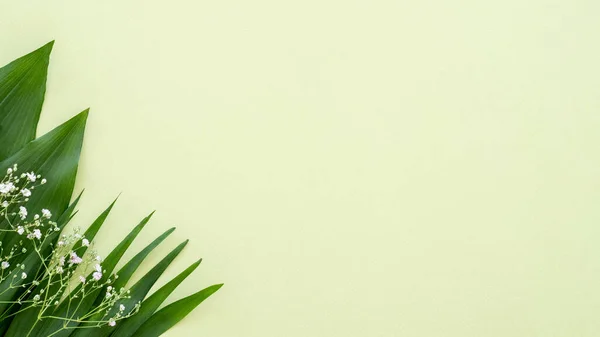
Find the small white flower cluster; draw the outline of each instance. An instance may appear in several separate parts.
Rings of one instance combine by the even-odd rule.
[[[32,194],[32,191],[37,187],[46,183],[46,179],[42,178],[34,172],[27,172],[17,175],[18,167],[16,163],[12,167],[8,168],[5,176],[0,182],[0,215],[7,217],[10,215],[18,215],[23,220],[27,218],[28,212],[26,208],[20,204],[27,202]],[[50,218],[51,214],[48,210],[42,210],[42,215]],[[9,213],[9,206],[18,206],[18,212],[16,209],[11,213]]]
[[[119,304],[118,310],[112,317],[108,319],[108,325],[111,326],[115,326],[117,321],[131,316],[132,315],[138,312],[141,306],[139,302],[134,305],[134,306],[133,310],[129,313],[125,313],[126,308],[124,304]],[[112,310],[107,310],[106,312],[107,314]]]
[[[66,301],[71,302],[101,291],[105,291],[102,302],[77,319],[79,321],[102,314],[102,319],[93,321],[99,326],[106,324],[114,326],[118,320],[126,318],[136,313],[139,309],[139,303],[127,314],[121,301],[129,297],[129,291],[122,288],[117,291],[111,284],[119,276],[105,277],[106,271],[102,266],[102,258],[92,249],[90,241],[76,229],[69,234],[63,234],[55,239],[61,229],[58,224],[52,220],[52,211],[43,208],[40,213],[29,217],[29,211],[25,205],[31,196],[35,188],[46,183],[46,179],[33,172],[27,172],[17,176],[17,164],[8,169],[5,176],[0,182],[0,224],[0,232],[7,232],[0,243],[0,283],[10,279],[10,288],[22,287],[27,289],[15,303],[40,307],[43,313],[50,307],[60,305]],[[33,279],[27,275],[26,267],[22,262],[30,249],[43,261],[49,262],[41,264],[46,268],[44,273],[35,275]],[[70,320],[76,320],[72,317],[52,317],[65,320],[65,325]],[[79,286],[72,288],[72,280],[77,280]],[[6,248],[3,241],[9,242],[13,245]],[[110,317],[107,316],[109,312],[117,312]],[[48,254],[43,252],[52,251]]]

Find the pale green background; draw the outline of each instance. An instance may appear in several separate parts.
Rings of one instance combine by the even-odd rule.
[[[434,337],[567,337],[600,335],[600,51],[600,2],[589,0],[425,1],[341,0],[132,1],[3,1],[0,13],[0,60],[2,64],[56,38],[41,133],[88,106],[92,106],[77,187],[87,189],[77,224],[85,225],[121,191],[125,192],[100,239],[103,252],[148,212],[158,208],[157,215],[134,248],[139,248],[170,225],[179,226],[160,253],[187,237],[192,243],[168,273],[170,277],[201,256],[206,259],[198,271],[174,294],[180,297],[210,283],[225,282],[225,287],[173,330],[167,336],[256,337],[413,336]]]

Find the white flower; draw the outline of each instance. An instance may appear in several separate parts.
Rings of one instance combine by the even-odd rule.
[[[36,178],[36,174],[33,172],[29,172],[31,173],[25,173],[26,176],[29,181],[34,182],[35,182]]]
[[[28,197],[31,196],[31,191],[29,189],[25,188],[24,187],[21,191],[21,193],[24,197]]]
[[[42,235],[40,230],[39,229],[35,229],[33,232],[33,233],[28,234],[27,237],[30,239],[36,238],[40,240]]]
[[[47,209],[42,209],[42,214],[44,217],[49,219],[52,215],[50,211]]]
[[[86,280],[85,277],[81,276],[79,276],[79,281],[80,279],[81,283],[85,283]]]
[[[40,300],[40,295],[35,295],[33,299],[35,302],[36,300],[36,302]]]
[[[108,322],[108,325],[112,327],[116,325],[116,320],[115,322],[114,318],[110,318]]]
[[[27,274],[24,272],[22,272],[21,277],[22,279],[26,279],[27,278]]]
[[[0,265],[1,269],[7,269],[10,265],[7,261],[3,261]]]
[[[0,183],[0,194],[7,194],[13,191],[15,188],[14,184],[12,182],[9,182],[5,183]]]
[[[60,266],[64,266],[65,260],[65,258],[66,257],[62,256],[60,257],[58,262]]]
[[[19,208],[19,214],[21,218],[21,219],[25,219],[26,218],[28,213],[27,214],[27,209],[25,207],[21,206]]]
[[[126,309],[124,305],[122,304],[120,304],[119,309],[120,311],[124,311]]]
[[[13,171],[12,168],[8,168],[7,170],[7,174],[10,174],[8,175],[12,174]]]
[[[101,262],[102,260],[101,256],[97,255],[95,258],[96,261]]]
[[[60,247],[64,246],[65,242],[64,244],[64,241],[60,241],[56,244]]]
[[[88,240],[84,238],[82,241],[82,245],[88,247],[90,243],[89,240]]]
[[[102,272],[102,268],[100,264],[96,264],[94,268],[97,272]]]
[[[20,226],[18,226],[17,228],[17,232],[20,236],[21,235],[24,233],[24,227]]]
[[[61,266],[57,266],[56,269],[56,273],[61,274],[65,271],[64,270]]]
[[[92,275],[92,276],[95,281],[99,281],[102,277],[103,276],[101,272],[94,272]]]
[[[71,257],[69,261],[72,264],[79,264],[83,261],[75,252],[71,252]]]
[[[9,203],[7,201],[3,201],[1,205],[1,206],[5,208],[9,206]]]
[[[41,182],[41,184],[44,184],[48,181],[46,179],[42,179]]]

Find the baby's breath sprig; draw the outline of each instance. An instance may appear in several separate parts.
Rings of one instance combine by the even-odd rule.
[[[26,205],[35,189],[46,183],[46,179],[34,172],[17,173],[19,165],[15,164],[6,171],[0,183],[0,215],[6,224],[0,231],[0,282],[9,282],[9,286],[0,294],[19,288],[25,289],[16,300],[2,303],[16,306],[17,309],[8,314],[0,316],[0,321],[32,308],[36,308],[38,313],[36,322],[32,322],[32,328],[38,322],[46,318],[58,319],[64,322],[63,329],[77,328],[78,324],[70,327],[69,323],[86,323],[87,327],[104,325],[115,326],[119,321],[139,312],[140,302],[132,308],[127,308],[122,304],[123,300],[130,298],[128,289],[114,289],[112,284],[119,276],[104,277],[106,272],[102,265],[102,259],[92,246],[91,242],[77,228],[54,239],[60,230],[58,223],[52,220],[54,214],[48,209],[43,209],[31,216],[32,210],[27,209]],[[84,313],[63,316],[53,316],[54,309],[61,305],[70,306],[80,302],[86,297],[99,292],[103,294],[101,301]],[[43,263],[35,275],[28,275],[24,258],[31,248]]]

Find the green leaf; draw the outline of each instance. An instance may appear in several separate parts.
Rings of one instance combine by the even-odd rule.
[[[161,275],[187,244],[189,240],[186,240],[174,249],[153,268],[134,285],[130,289],[130,297],[117,302],[113,308],[104,316],[104,314],[91,317],[89,321],[98,321],[102,319],[102,317],[113,317],[118,311],[120,305],[124,305],[127,311],[126,312],[132,311],[135,305],[142,302],[152,287]],[[80,329],[73,333],[72,337],[103,337],[108,336],[116,329],[107,325],[93,329]]]
[[[113,286],[116,289],[124,288],[127,284],[130,279],[141,264],[150,253],[176,229],[173,227],[163,233],[137,254],[124,266],[117,272],[118,278],[114,283]],[[96,299],[96,303],[98,303],[103,299],[100,297]]]
[[[120,259],[151,218],[154,213],[154,211],[146,217],[130,232],[128,236],[117,245],[102,263],[103,268],[105,271],[102,282],[111,275]],[[83,298],[78,299],[69,305],[68,301],[64,301],[53,311],[53,316],[58,317],[71,317],[80,316],[91,308],[97,297],[101,295],[99,289],[94,292],[90,293]],[[62,328],[64,321],[56,319],[46,319],[43,323],[36,327],[33,336],[46,336],[56,332]],[[79,324],[71,322],[67,328],[53,335],[55,337],[68,336],[72,333],[72,329]]]
[[[114,270],[116,266],[126,251],[134,240],[139,234],[149,221],[155,212],[153,211],[140,222],[129,234],[105,259],[102,264],[103,268],[105,271],[104,275],[110,275]]]
[[[157,312],[140,327],[131,337],[155,337],[159,336],[172,327],[186,316],[206,299],[222,287],[224,284],[218,284],[206,288],[194,294],[179,300],[165,307]]]
[[[13,329],[13,320],[18,310],[20,310],[20,305],[12,304],[7,306],[3,306],[2,311],[2,317],[8,317],[1,319],[0,324],[0,336],[6,337],[11,335],[9,334],[4,335],[10,326],[12,331],[16,330],[19,331],[17,324]],[[75,209],[81,198],[83,190],[77,197],[70,205],[64,213],[58,218],[57,223],[59,226],[64,227],[72,218],[74,214]],[[23,290],[16,293],[13,297],[20,296]],[[19,336],[18,332],[16,336]]]
[[[71,202],[69,206],[61,215],[58,219],[57,222],[59,224],[63,223],[66,224],[77,214],[76,208],[82,196],[84,191],[82,190],[78,195],[73,202]]]
[[[31,328],[31,322],[35,322],[41,310],[40,306],[33,307],[30,303],[28,307],[21,309],[21,311],[15,318],[11,324],[11,327],[7,334],[1,336],[6,337],[19,336],[23,330]],[[116,201],[116,198],[106,210],[101,213],[98,217],[86,231],[84,236],[90,240],[92,240],[108,216]],[[39,289],[46,289],[49,280],[46,280],[38,286],[31,290],[30,298],[39,293]],[[54,295],[60,288],[60,283],[57,283],[50,286],[47,292]],[[82,257],[88,247],[82,246],[80,241],[75,247]],[[68,220],[72,218],[68,215],[64,215],[60,218],[64,218]]]
[[[68,206],[73,192],[79,157],[81,150],[88,110],[85,110],[45,135],[29,143],[15,154],[0,163],[0,172],[4,171],[14,163],[18,163],[20,172],[34,171],[43,175],[49,181],[44,185],[38,186],[27,204],[28,209],[38,212],[43,208],[49,209],[55,214],[62,214]],[[23,254],[12,259],[11,264],[26,262],[28,275],[36,270],[35,267],[41,263],[38,257]],[[22,239],[17,233],[4,231],[0,235],[0,239],[4,245],[11,247]],[[3,292],[7,285],[7,279],[0,284],[0,302],[10,300],[19,292],[11,290]],[[25,240],[23,247],[32,252],[32,243]],[[7,228],[9,224],[6,219],[1,219],[0,228]],[[6,306],[3,302],[0,306],[0,313],[4,313]],[[51,240],[46,240],[48,244]]]
[[[176,229],[173,227],[166,231],[154,240],[141,251],[137,254],[124,266],[117,272],[118,278],[112,285],[115,289],[125,288],[128,282],[138,268],[148,255],[165,239]],[[98,305],[102,302],[103,298],[102,296],[98,296],[95,301],[92,307],[94,307]]]
[[[141,308],[138,313],[130,317],[119,322],[115,331],[110,337],[131,337],[139,327],[147,320],[148,320],[157,309],[176,288],[186,278],[198,267],[202,260],[199,260],[190,266],[154,293],[142,303]]]
[[[88,110],[85,110],[45,135],[29,143],[19,151],[0,163],[0,172],[4,172],[16,162],[19,166],[19,172],[34,171],[47,179],[47,183],[36,188],[27,205],[28,209],[38,212],[43,208],[49,209],[53,214],[62,214],[69,204],[73,191],[83,139]],[[6,221],[4,221],[4,228],[6,228]]]
[[[46,89],[47,71],[49,63],[49,58],[54,42],[50,42],[37,50],[14,61],[0,69],[0,160],[3,160],[34,139],[44,99]]]
[[[19,165],[19,172],[33,171],[45,177],[48,183],[42,187],[37,187],[26,206],[32,215],[44,208],[48,209],[55,215],[61,215],[56,222],[61,229],[76,215],[75,207],[81,195],[70,205],[76,176],[88,112],[84,111],[42,137],[34,140],[45,94],[48,68],[53,41],[39,49],[14,61],[0,69],[0,173],[15,163]],[[116,329],[108,326],[92,329],[93,323],[84,324],[70,323],[65,326],[63,320],[48,317],[38,321],[39,309],[11,302],[19,298],[25,299],[33,295],[20,286],[25,280],[11,278],[0,283],[0,337],[20,337],[27,331],[29,336],[41,336],[66,337],[72,334],[81,337],[104,337],[114,333],[115,337],[136,336],[158,336],[178,322],[203,301],[219,289],[222,284],[207,288],[155,312],[180,283],[198,267],[200,260],[189,267],[147,299],[148,293],[155,283],[185,246],[187,241],[178,246],[145,275],[131,288],[130,298],[124,299],[108,312],[106,317],[112,317],[121,303],[130,311],[138,303],[143,301],[143,306],[136,315],[120,321]],[[28,251],[11,259],[12,266],[23,262],[28,282],[35,280],[42,282],[45,271],[43,262],[50,257],[58,232],[47,235],[39,254],[31,249],[31,242],[24,240],[24,246]],[[103,290],[97,289],[86,296],[64,301],[44,314],[56,317],[80,317],[103,299]],[[163,241],[174,229],[170,229],[156,239],[141,251],[118,272],[120,278],[115,281],[114,287],[124,287],[149,253]],[[123,255],[151,217],[151,213],[110,253],[103,263],[104,279],[110,277]],[[88,240],[92,240],[100,229],[113,206],[114,202],[102,213],[84,234]],[[5,247],[17,244],[23,239],[12,231],[0,231],[0,241]],[[7,229],[16,218],[12,213],[0,220],[0,229]],[[82,255],[87,248],[78,243],[76,247]],[[47,294],[53,293],[51,285]],[[89,287],[87,283],[77,287]]]
[[[1,283],[0,284],[0,319],[4,318],[7,314],[11,314],[11,310],[18,306],[14,304],[4,303],[7,301],[14,300],[22,294],[23,289],[17,286],[22,282],[20,279],[15,283],[8,279]],[[24,263],[26,267],[23,271],[32,277],[40,267],[41,262],[38,256],[34,251],[31,251],[27,254],[25,254]],[[57,225],[62,229],[72,218],[71,214],[72,214],[81,197],[81,193],[62,214],[57,221]],[[49,243],[55,240],[51,238],[40,248],[43,252],[48,253]],[[52,233],[53,237],[58,236],[58,233]],[[48,254],[42,255],[47,256]],[[14,288],[11,284],[15,286]]]
[[[115,204],[118,199],[118,196],[96,219],[86,230],[83,236],[91,242],[95,237],[107,218]],[[80,256],[84,255],[88,248],[87,246],[83,246],[82,242],[78,241],[73,248],[74,251],[77,251]]]

